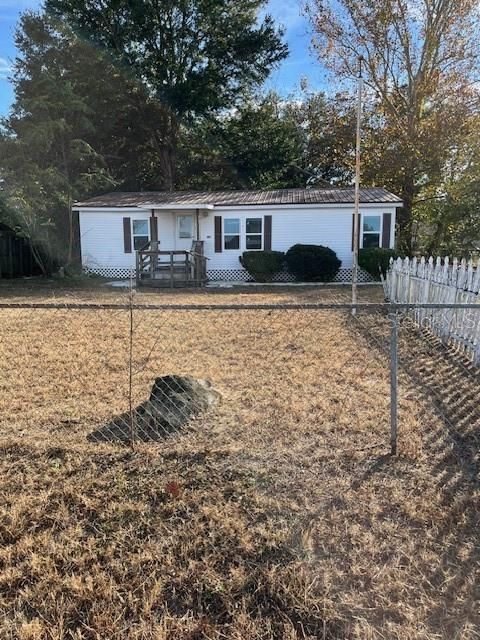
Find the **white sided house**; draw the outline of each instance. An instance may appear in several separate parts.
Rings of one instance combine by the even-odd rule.
[[[77,203],[73,209],[79,213],[79,222],[82,265],[85,271],[112,278],[124,278],[136,274],[139,283],[173,286],[177,284],[201,284],[206,281],[249,281],[249,275],[242,267],[239,259],[245,250],[272,250],[285,252],[296,243],[323,245],[333,249],[342,263],[337,281],[351,281],[352,269],[354,188],[310,188],[260,191],[182,192],[114,192]],[[360,247],[395,247],[396,210],[402,203],[398,197],[382,188],[363,188],[360,192]],[[274,278],[279,281],[294,280],[288,272],[281,272]]]

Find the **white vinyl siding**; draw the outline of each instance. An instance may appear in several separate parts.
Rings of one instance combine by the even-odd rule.
[[[337,210],[327,209],[319,210],[315,208],[295,209],[287,207],[278,207],[252,212],[236,211],[232,212],[216,208],[215,215],[221,215],[224,227],[226,218],[236,218],[241,220],[240,248],[236,250],[224,250],[220,253],[214,253],[214,228],[213,215],[201,220],[201,238],[205,240],[205,253],[210,259],[208,263],[208,269],[241,269],[239,258],[246,249],[246,219],[262,217],[266,215],[272,215],[272,250],[285,252],[293,245],[298,243],[311,244],[320,244],[330,247],[336,252],[344,267],[350,267],[352,263],[352,209]]]
[[[200,229],[201,239],[205,240],[205,255],[210,258],[208,264],[209,270],[218,269],[241,269],[239,258],[246,249],[245,232],[247,218],[262,218],[266,215],[272,215],[272,250],[282,251],[286,252],[291,246],[298,243],[323,245],[332,248],[342,262],[342,268],[350,268],[352,264],[352,227],[353,205],[331,206],[299,206],[294,207],[282,206],[246,207],[237,209],[232,207],[218,207],[205,218],[201,218]],[[239,250],[224,250],[220,253],[214,253],[214,215],[222,216],[223,225],[226,218],[240,219],[241,230]],[[384,212],[391,213],[391,223],[390,246],[394,248],[395,204],[390,206],[361,205],[361,216],[383,216]]]
[[[319,244],[332,248],[337,254],[344,269],[352,266],[352,223],[353,205],[298,206],[219,207],[199,215],[199,238],[205,242],[205,255],[209,258],[208,270],[241,270],[239,258],[246,249],[247,219],[262,219],[262,245],[263,249],[264,215],[272,215],[272,250],[287,251],[294,243]],[[135,252],[124,254],[123,217],[129,217],[132,221],[149,219],[150,211],[137,209],[95,210],[81,209],[80,214],[80,227],[82,260],[83,266],[110,268],[133,268],[135,264]],[[181,248],[190,248],[192,240],[178,238],[177,214],[169,211],[157,211],[159,241],[161,250],[171,250],[180,248],[179,243],[185,243]],[[361,205],[361,216],[383,216],[384,212],[391,213],[391,247],[394,247],[395,205]],[[239,249],[224,250],[224,236],[237,234],[227,233],[224,222],[228,219],[239,220]],[[214,215],[222,216],[222,252],[214,253]],[[183,215],[192,214],[190,210]]]
[[[87,267],[97,267],[130,268],[135,266],[135,252],[133,248],[133,237],[132,241],[132,253],[124,253],[124,241],[123,218],[128,217],[132,220],[143,220],[148,218],[148,213],[128,210],[116,212],[110,211],[94,211],[82,210],[79,214],[82,264]]]

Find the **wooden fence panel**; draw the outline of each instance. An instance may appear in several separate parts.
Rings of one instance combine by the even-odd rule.
[[[35,275],[39,274],[39,270],[34,260],[31,248],[27,240],[18,236],[10,229],[0,223],[0,278],[10,278]]]

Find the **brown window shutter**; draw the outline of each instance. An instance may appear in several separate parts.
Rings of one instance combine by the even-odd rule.
[[[124,217],[123,220],[124,245],[124,253],[131,253],[132,251],[131,223],[130,217]]]
[[[214,225],[215,247],[215,252],[217,253],[222,252],[222,216],[214,216]]]
[[[264,215],[264,251],[272,251],[272,215]]]
[[[382,242],[381,246],[384,248],[390,248],[391,232],[391,221],[392,213],[384,213],[383,215],[382,238]]]
[[[353,213],[352,216],[352,226],[351,243],[351,247],[353,253],[354,248],[354,244],[355,224],[355,213]],[[360,248],[360,239],[361,229],[359,229],[359,235],[358,240],[359,246]],[[359,215],[359,222],[360,226],[362,220],[361,215]]]
[[[152,215],[150,218],[150,238],[151,242],[157,242],[158,240],[158,219],[157,217]]]
[[[72,211],[72,226],[73,248],[72,257],[74,264],[81,266],[82,262],[81,253],[81,245],[80,226],[79,211]]]

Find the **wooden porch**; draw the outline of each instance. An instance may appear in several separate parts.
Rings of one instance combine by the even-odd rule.
[[[207,281],[207,259],[204,255],[203,241],[193,241],[191,250],[183,250],[163,251],[158,248],[159,242],[151,242],[136,253],[136,277],[137,287],[143,286],[160,288],[165,287],[169,288],[182,287],[197,287],[204,286]]]

